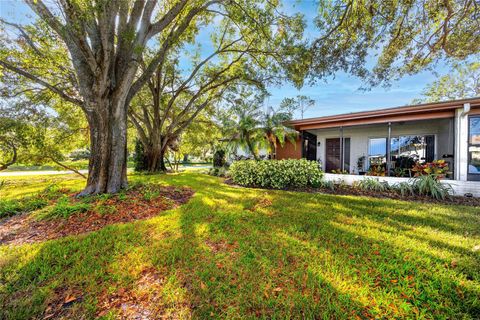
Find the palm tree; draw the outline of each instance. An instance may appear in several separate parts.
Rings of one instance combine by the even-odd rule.
[[[270,156],[270,159],[274,159],[276,154],[277,146],[277,141],[282,147],[287,139],[294,144],[296,139],[298,135],[297,131],[289,127],[285,123],[293,118],[291,112],[283,110],[282,106],[276,110],[270,107],[268,112],[264,113],[262,117],[260,130],[263,134],[264,138],[267,143]]]
[[[237,149],[237,147],[241,147],[247,150],[253,156],[255,160],[259,160],[259,151],[261,144],[261,133],[260,129],[261,111],[251,105],[247,105],[237,100],[237,104],[231,108],[231,113],[228,118],[224,120],[224,128],[226,132],[225,134],[228,138],[228,143],[233,149]]]
[[[276,109],[270,107],[268,112],[263,112],[259,106],[262,102],[257,99],[253,100],[245,99],[237,99],[233,101],[234,106],[230,109],[231,113],[224,122],[224,127],[227,132],[229,145],[235,150],[239,146],[249,151],[255,160],[259,160],[259,149],[264,148],[268,150],[271,159],[274,159],[278,142],[282,147],[287,139],[294,144],[298,133],[293,129],[285,125],[286,121],[291,120],[292,116],[292,111],[287,107],[281,106]]]

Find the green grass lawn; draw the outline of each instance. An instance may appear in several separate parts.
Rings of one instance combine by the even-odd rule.
[[[365,319],[369,318],[476,319],[480,318],[480,249],[480,208],[429,204],[348,196],[341,196],[240,188],[226,185],[219,179],[196,172],[187,172],[175,175],[130,176],[130,180],[159,182],[166,185],[189,186],[197,192],[188,203],[176,209],[163,212],[155,218],[126,224],[112,225],[90,234],[19,246],[0,245],[0,319],[23,319],[43,316],[48,306],[61,291],[81,298],[68,309],[69,317],[94,318],[108,297],[136,297],[154,315],[175,318],[290,318]],[[0,199],[24,197],[40,191],[53,182],[74,189],[81,189],[84,181],[73,176],[11,178],[0,192]],[[114,318],[121,311],[121,307],[102,314],[103,319]]]

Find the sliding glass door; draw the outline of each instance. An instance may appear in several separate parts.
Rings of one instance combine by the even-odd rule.
[[[409,176],[410,174],[409,170],[418,162],[432,162],[435,158],[435,135],[404,135],[400,136],[392,136],[390,140],[390,167],[393,171],[397,168],[397,175],[404,171],[399,169],[405,170],[405,175]],[[386,170],[387,154],[387,138],[382,137],[380,138],[373,138],[369,139],[368,158],[368,167],[377,167],[379,166]]]
[[[480,181],[480,116],[469,116],[469,131],[468,162],[468,175],[467,179],[473,181]]]

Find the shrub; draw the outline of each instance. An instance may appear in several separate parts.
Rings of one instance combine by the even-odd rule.
[[[74,161],[82,160],[86,160],[90,159],[91,154],[90,150],[86,149],[79,149],[70,153],[69,157]]]
[[[372,176],[386,176],[386,171],[384,167],[380,165],[374,166],[376,165],[374,165],[370,167],[367,173],[367,175]]]
[[[412,186],[416,193],[420,195],[424,195],[429,196],[436,199],[442,200],[444,199],[453,193],[453,189],[449,184],[445,184],[441,183],[435,175],[429,175],[425,175],[419,176],[413,179]]]
[[[392,186],[392,189],[397,192],[401,194],[403,196],[411,195],[415,195],[415,189],[412,183],[406,182],[401,182]]]
[[[428,175],[433,176],[436,180],[444,178],[447,173],[448,173],[449,169],[448,164],[443,160],[435,160],[435,161],[422,164],[418,163],[412,168],[412,171],[415,172],[415,177],[418,177]]]
[[[233,181],[238,184],[244,186],[263,187],[268,188],[283,189],[289,187],[320,187],[322,179],[323,173],[320,169],[318,163],[314,161],[310,161],[303,159],[291,159],[289,160],[268,160],[256,161],[252,160],[238,161],[234,162],[230,168],[230,174]]]
[[[362,190],[368,191],[383,192],[388,191],[390,188],[387,182],[381,182],[378,180],[374,178],[365,178],[355,183],[356,187]]]
[[[208,174],[213,176],[224,177],[228,177],[229,174],[227,168],[223,167],[212,167],[214,168],[210,168]]]
[[[408,170],[404,168],[398,167],[393,170],[393,172],[395,177],[404,177],[408,174]]]
[[[336,187],[334,182],[329,180],[321,180],[320,184],[319,185],[321,188],[328,189],[332,191],[334,191]]]
[[[135,146],[133,158],[134,166],[134,170],[137,172],[141,172],[147,170],[147,163],[143,145],[140,140],[136,139],[135,142]]]
[[[91,205],[86,203],[80,202],[71,203],[69,197],[65,196],[60,198],[56,204],[45,214],[41,216],[41,219],[57,218],[61,217],[63,218],[67,218],[71,215],[74,214],[88,211],[91,207]]]
[[[226,155],[224,150],[220,149],[218,150],[216,150],[213,157],[213,167],[215,168],[224,167],[226,164]]]

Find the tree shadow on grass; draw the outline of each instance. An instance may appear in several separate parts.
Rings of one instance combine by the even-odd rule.
[[[427,256],[431,266],[442,269],[446,261],[428,253],[411,247],[398,247],[390,243],[340,229],[332,223],[338,215],[330,213],[311,214],[294,212],[298,205],[289,210],[267,216],[258,213],[252,204],[252,199],[261,200],[266,194],[257,190],[243,189],[247,200],[232,212],[216,211],[215,200],[229,203],[237,201],[237,189],[218,190],[205,188],[203,192],[209,201],[203,199],[204,204],[211,204],[192,210],[184,207],[181,213],[182,238],[172,245],[172,251],[177,257],[179,252],[190,252],[181,257],[185,282],[191,284],[193,314],[204,316],[211,314],[226,316],[234,314],[269,317],[288,316],[295,318],[307,314],[317,317],[348,317],[352,315],[366,316],[374,314],[381,316],[389,315],[394,316],[435,313],[441,315],[460,313],[471,315],[478,311],[478,306],[463,307],[465,300],[470,302],[479,293],[469,285],[459,285],[459,272],[449,270],[435,275],[433,270],[425,269],[421,255]],[[312,252],[296,252],[297,248],[279,240],[279,234],[285,234],[293,238],[301,237],[298,241],[306,242],[306,247],[316,247]],[[217,243],[227,242],[232,245],[223,251],[209,251],[205,244],[208,240]],[[413,289],[406,284],[398,289],[397,284],[400,277],[407,278],[417,274],[412,281],[425,281],[424,285],[415,283]],[[321,203],[323,208],[334,208],[338,203],[332,199],[328,201],[322,199],[313,203]],[[271,192],[273,207],[285,195],[281,192]],[[400,226],[397,221],[378,221],[389,229]],[[365,283],[358,283],[358,272],[366,272]],[[348,216],[348,210],[366,210],[365,206],[356,206],[341,213]],[[407,298],[401,289],[414,290]],[[378,304],[368,302],[368,298],[380,300]],[[299,224],[301,232],[294,229],[291,224]],[[316,269],[316,263],[325,267],[324,271]],[[320,254],[321,260],[315,260],[310,257]],[[331,257],[321,256],[321,252],[329,252]],[[450,309],[442,308],[443,303],[450,304]],[[463,249],[454,253],[460,255],[466,253]],[[411,229],[404,226],[399,232]],[[375,257],[380,250],[380,260]],[[378,232],[386,233],[380,227]],[[376,215],[375,211],[366,216]],[[453,245],[448,250],[456,250]],[[377,279],[379,287],[374,287]],[[427,295],[435,295],[430,300]],[[409,219],[403,223],[408,226]],[[346,250],[349,246],[355,249]]]
[[[329,283],[303,266],[293,264],[295,258],[288,253],[288,247],[279,248],[276,240],[268,235],[276,229],[258,223],[255,214],[241,209],[235,212],[210,211],[215,209],[215,205],[200,206],[206,199],[197,199],[198,203],[192,202],[180,208],[181,236],[172,242],[169,250],[157,258],[157,263],[165,267],[162,263],[167,262],[168,270],[181,278],[183,285],[188,289],[191,312],[194,318],[218,318],[241,317],[250,318],[254,317],[273,318],[315,318],[327,316],[331,318],[346,319],[356,315],[365,317],[367,311],[357,302],[350,298],[349,293],[341,293]],[[211,192],[209,196],[219,200],[225,200],[225,192]],[[321,290],[321,295],[314,293]]]
[[[1,266],[0,279],[0,319],[26,319],[55,314],[54,318],[62,315],[68,318],[81,315],[85,318],[91,318],[95,316],[98,298],[108,290],[114,291],[120,288],[128,288],[151,263],[146,249],[150,243],[149,234],[150,227],[146,220],[132,223],[110,225],[98,231],[78,236],[72,236],[29,245],[0,247]],[[156,219],[168,216],[168,212],[163,212]],[[74,298],[73,303],[64,303],[70,298]],[[16,260],[8,259],[16,256]]]

